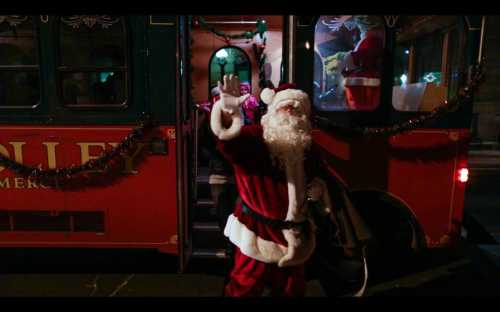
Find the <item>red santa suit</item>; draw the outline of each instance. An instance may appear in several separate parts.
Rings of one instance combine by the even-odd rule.
[[[384,42],[384,35],[383,30],[373,29],[364,33],[362,38],[358,43],[354,50],[349,53],[347,57],[347,68],[344,72],[345,80],[344,82],[348,107],[354,110],[373,110],[378,106],[380,99],[380,86],[381,82],[380,77],[380,69],[383,56]]]
[[[238,137],[229,141],[219,141],[218,147],[223,154],[233,165],[235,172],[235,178],[241,199],[232,215],[228,219],[224,233],[237,247],[235,258],[235,268],[231,273],[231,281],[226,287],[226,296],[247,296],[259,295],[267,284],[274,290],[283,290],[284,295],[296,296],[304,294],[305,290],[304,265],[300,265],[287,268],[279,268],[276,263],[286,254],[287,242],[281,229],[257,220],[245,210],[250,209],[260,215],[273,220],[285,220],[288,210],[288,191],[287,178],[284,170],[280,169],[272,163],[269,151],[263,137],[263,129],[261,125],[243,126]],[[305,171],[307,177],[316,176],[317,169],[311,166],[319,162],[311,157],[315,154],[308,154]]]
[[[309,221],[297,218],[306,209],[305,200],[299,203],[298,198],[304,198],[306,176],[315,176],[315,169],[307,164],[316,165],[320,162],[310,159],[311,155],[307,155],[309,160],[296,162],[297,170],[286,166],[286,170],[275,165],[272,160],[270,151],[264,138],[262,125],[242,125],[241,116],[234,118],[231,128],[225,130],[221,130],[216,107],[211,120],[212,131],[221,139],[218,143],[218,147],[223,155],[232,163],[235,173],[235,179],[241,199],[234,212],[228,219],[224,233],[236,247],[234,267],[231,273],[230,280],[225,289],[225,296],[259,296],[267,285],[273,293],[288,296],[304,296],[305,290],[304,263],[313,252],[315,244]],[[302,236],[298,239],[290,233],[299,233],[282,226],[287,224],[300,225]],[[308,97],[303,92],[300,97]]]

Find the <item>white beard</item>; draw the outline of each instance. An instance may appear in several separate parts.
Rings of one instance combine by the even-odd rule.
[[[291,115],[285,112],[277,112],[271,109],[267,114],[262,117],[261,123],[263,127],[263,137],[270,151],[272,159],[274,163],[278,162],[278,165],[285,167],[287,165],[294,165],[299,161],[304,161],[304,152],[311,144],[311,127],[306,115],[298,116]]]

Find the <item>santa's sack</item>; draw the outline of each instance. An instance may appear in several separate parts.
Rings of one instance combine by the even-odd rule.
[[[326,182],[333,206],[330,214],[319,213],[324,210],[319,202],[309,202],[309,210],[316,227],[316,249],[307,266],[307,271],[312,279],[318,279],[325,292],[329,296],[362,296],[365,292],[368,280],[368,268],[366,259],[365,248],[374,236],[353,202],[349,190],[333,177],[325,175],[321,177]]]

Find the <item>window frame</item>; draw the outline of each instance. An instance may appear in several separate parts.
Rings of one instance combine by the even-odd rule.
[[[211,64],[217,52],[223,49],[227,49],[232,48],[239,50],[245,55],[248,61],[249,80],[250,86],[250,90],[252,90],[252,81],[253,77],[252,68],[252,61],[249,55],[240,47],[232,45],[225,45],[215,50],[212,54],[209,60],[208,67],[208,98],[211,100],[213,97],[211,93],[211,83],[212,77],[211,68]]]
[[[55,38],[55,67],[54,71],[56,79],[56,93],[58,106],[63,109],[72,110],[102,111],[111,110],[126,110],[130,107],[130,103],[132,98],[131,67],[133,67],[131,56],[130,36],[131,36],[130,28],[127,17],[120,14],[119,19],[123,26],[124,60],[124,66],[73,66],[61,65],[61,21],[61,16],[55,16],[55,20],[52,31]],[[98,73],[105,70],[108,71],[119,71],[124,74],[125,100],[119,104],[64,104],[63,89],[63,77],[64,73],[74,73],[78,72],[87,73]]]
[[[155,91],[152,85],[161,85],[166,83],[176,85],[175,74],[171,73],[163,73],[166,67],[168,72],[175,70],[175,52],[174,47],[176,43],[177,26],[153,26],[148,24],[149,19],[148,15],[121,15],[127,28],[127,34],[128,80],[128,102],[126,107],[89,108],[85,109],[70,108],[63,105],[58,93],[57,50],[58,33],[57,22],[58,15],[38,15],[34,17],[39,26],[39,49],[38,53],[40,70],[41,104],[35,109],[0,109],[0,125],[28,125],[43,126],[80,125],[85,126],[128,125],[136,125],[138,118],[144,113],[158,114],[156,117],[159,122],[169,124],[173,122],[176,108],[172,101],[174,96],[172,87],[167,87],[168,95],[163,91]],[[162,69],[153,66],[152,61],[157,62],[159,57],[162,61]],[[165,15],[169,20],[176,21],[175,16]],[[161,80],[153,83],[152,78],[157,79],[161,71]],[[156,42],[164,38],[168,39],[163,43]]]
[[[457,15],[452,27],[443,27],[442,30],[452,30],[454,27],[457,31],[457,35],[456,39],[459,46],[463,48],[458,57],[458,63],[459,72],[455,82],[458,89],[466,83],[467,79],[467,72],[466,68],[470,65],[468,57],[468,50],[475,44],[471,39],[471,31],[466,28],[466,15]],[[437,119],[434,119],[428,122],[425,127],[427,129],[448,129],[453,128],[468,129],[470,125],[470,112],[472,108],[471,106],[464,106],[455,111],[450,112]],[[396,110],[392,104],[392,98],[391,96],[389,105],[391,110],[390,119],[390,124],[395,124],[407,121],[409,119],[421,116],[429,115],[431,111],[402,111]],[[447,66],[447,73],[449,73],[449,66]]]
[[[307,42],[309,42],[310,49],[308,49],[313,56],[311,75],[311,82],[308,88],[310,90],[311,100],[311,105],[313,114],[330,119],[356,120],[363,124],[371,123],[370,118],[365,118],[370,114],[374,114],[378,115],[383,113],[386,110],[384,100],[384,88],[386,88],[384,78],[386,66],[387,62],[385,52],[390,34],[386,25],[386,22],[382,15],[372,14],[381,18],[384,26],[384,54],[382,64],[382,70],[380,78],[380,96],[378,105],[374,109],[368,110],[359,109],[355,110],[354,109],[334,110],[323,110],[318,107],[315,102],[314,81],[314,77],[315,71],[314,56],[316,53],[316,27],[321,17],[326,15],[317,15],[311,18],[309,26],[311,31],[310,38]],[[326,73],[324,70],[322,76],[326,77]],[[304,27],[308,25],[299,25],[300,28]]]
[[[440,65],[441,80],[440,85],[446,88],[446,99],[450,99],[450,80],[451,70],[450,55],[452,47],[450,47],[450,37],[452,32],[456,32],[457,35],[455,40],[457,40],[458,46],[465,46],[465,40],[460,35],[460,26],[459,17],[457,17],[457,21],[445,27],[436,29],[431,32],[425,33],[421,35],[417,35],[407,42],[410,51],[407,63],[408,73],[408,83],[419,83],[416,70],[417,57],[416,57],[418,49],[417,42],[420,40],[432,37],[438,35],[442,35],[440,46],[441,50]],[[391,98],[391,106],[394,111],[398,113],[423,114],[427,114],[431,112],[424,110],[410,111],[398,110],[394,105],[392,97]],[[458,55],[460,56],[462,52],[459,51]]]
[[[0,111],[5,112],[11,110],[20,111],[35,111],[40,108],[42,104],[43,92],[42,80],[41,61],[41,54],[40,25],[38,19],[35,15],[27,15],[25,16],[31,18],[32,29],[33,33],[33,44],[35,48],[35,56],[37,61],[37,65],[0,65],[0,71],[5,72],[9,71],[22,72],[38,72],[38,87],[39,93],[38,100],[35,104],[31,105],[12,105],[0,106]],[[23,21],[23,23],[27,21]]]
[[[392,58],[395,46],[395,35],[401,24],[401,15],[393,26],[386,23],[386,39],[384,63],[384,72],[381,83],[382,92],[380,105],[373,111],[321,111],[311,104],[314,127],[328,131],[330,123],[352,127],[385,127],[404,122],[412,118],[428,115],[431,112],[420,112],[399,111],[395,110],[392,104],[392,93],[394,82]],[[313,68],[314,58],[313,49],[305,48],[307,41],[310,46],[314,46],[314,31],[319,15],[311,16],[297,17],[297,22],[294,26],[295,32],[294,41],[296,41],[295,45],[293,66],[296,73],[292,78],[297,85],[311,96],[313,88]],[[464,48],[458,62],[459,72],[455,78],[458,88],[466,83],[467,77],[467,66],[470,66],[472,52],[474,33],[467,27],[465,15],[458,15],[455,23],[458,27],[458,35],[460,46]],[[441,118],[430,120],[424,127],[428,129],[457,128],[467,128],[468,113],[469,107],[463,107],[456,111],[447,114]]]
[[[417,83],[418,81],[417,72],[415,68],[417,60],[417,55],[420,50],[417,44],[418,40],[426,39],[439,34],[443,34],[440,43],[441,52],[440,65],[440,69],[441,77],[445,77],[447,73],[446,72],[447,65],[446,61],[447,61],[445,56],[448,52],[448,46],[444,44],[448,39],[448,34],[450,30],[442,31],[444,30],[438,30],[431,33],[418,37],[411,41],[410,46],[410,54],[413,56],[409,58],[408,63],[409,72],[408,76],[409,80],[409,83]],[[412,71],[409,71],[411,67]]]

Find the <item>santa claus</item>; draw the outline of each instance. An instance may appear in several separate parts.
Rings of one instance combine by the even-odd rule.
[[[225,289],[225,296],[259,296],[267,286],[273,295],[294,296],[304,296],[305,290],[304,263],[308,260],[315,248],[315,239],[312,223],[309,218],[306,194],[307,179],[315,176],[316,167],[319,162],[309,157],[308,149],[311,145],[310,106],[308,95],[290,84],[281,86],[276,89],[264,89],[261,95],[261,100],[268,105],[268,112],[262,117],[261,124],[244,126],[241,105],[249,95],[240,96],[238,78],[233,76],[224,76],[224,85],[219,83],[221,94],[220,100],[214,105],[211,117],[211,128],[218,139],[218,148],[233,165],[240,198],[233,214],[229,216],[224,233],[236,247],[234,266],[230,275],[230,280]],[[320,185],[315,178],[311,184]],[[329,209],[327,204],[324,209]]]

